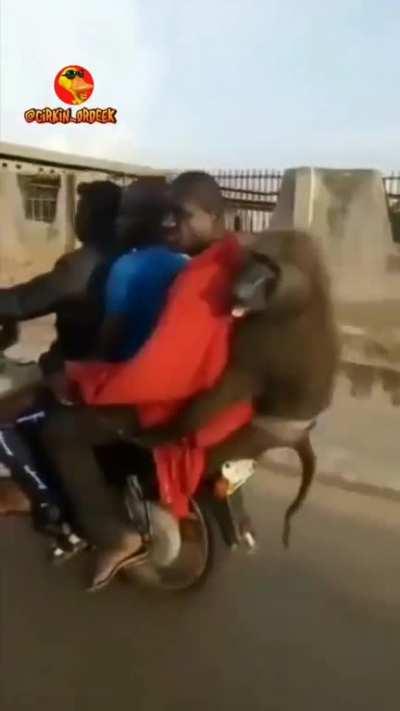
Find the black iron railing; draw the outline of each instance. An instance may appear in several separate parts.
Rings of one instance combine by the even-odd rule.
[[[268,227],[270,215],[275,208],[279,195],[284,171],[269,171],[243,170],[241,171],[215,171],[213,175],[221,187],[229,208],[227,215],[227,223],[231,228],[249,230],[262,230]],[[383,179],[385,190],[391,207],[398,203],[400,209],[400,173],[393,172],[389,175],[386,175]]]
[[[283,175],[283,171],[276,171],[236,170],[234,171],[217,171],[212,173],[223,190],[225,196],[232,205],[249,209],[270,211],[274,209],[280,190]],[[389,175],[386,175],[383,179],[386,193],[390,201],[400,200],[400,172],[393,172]]]

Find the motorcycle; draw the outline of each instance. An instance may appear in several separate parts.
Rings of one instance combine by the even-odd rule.
[[[156,478],[152,459],[149,453],[133,444],[122,443],[111,448],[103,448],[96,452],[101,468],[108,479],[120,484],[128,516],[149,547],[150,553],[148,560],[141,566],[133,567],[128,573],[130,577],[158,588],[177,591],[192,588],[207,578],[224,550],[236,548],[243,544],[249,551],[255,550],[256,542],[252,523],[245,506],[243,488],[255,471],[255,459],[245,459],[225,462],[214,476],[203,481],[196,494],[190,501],[190,517],[178,522],[171,513],[159,504],[155,484]],[[292,421],[271,417],[255,417],[252,425],[260,434],[257,454],[253,451],[252,456],[257,456],[267,449],[287,447],[296,451],[302,466],[302,480],[298,494],[286,512],[284,521],[283,542],[287,548],[289,542],[290,520],[306,498],[315,472],[316,461],[309,434],[316,421]],[[238,318],[252,301],[257,302],[258,294],[264,295],[271,280],[271,270],[262,265],[253,265],[237,294],[239,306],[231,312]],[[18,363],[3,354],[0,360],[0,374],[10,380],[6,389],[10,392],[40,378],[38,366],[31,363]],[[18,327],[8,322],[0,333],[0,351],[4,351],[18,339]]]
[[[190,499],[190,513],[188,518],[179,521],[167,510],[158,503],[154,469],[148,454],[133,444],[122,443],[97,449],[96,455],[106,478],[121,490],[127,513],[135,528],[147,543],[150,553],[148,560],[140,566],[124,569],[125,576],[146,585],[170,591],[188,590],[204,582],[227,551],[243,547],[249,552],[255,551],[256,541],[253,526],[245,505],[243,487],[255,472],[255,460],[245,460],[226,462],[219,473],[211,480],[204,481],[194,497]],[[10,357],[3,353],[18,341],[18,326],[7,322],[0,332],[0,397],[10,395],[38,382],[41,376],[36,363]]]

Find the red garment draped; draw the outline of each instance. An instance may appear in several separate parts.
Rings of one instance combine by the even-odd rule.
[[[132,360],[117,364],[95,363],[69,363],[67,368],[70,379],[78,384],[85,403],[92,405],[131,404],[136,406],[143,427],[166,423],[174,417],[189,399],[201,392],[214,386],[227,364],[233,320],[229,309],[232,283],[242,264],[242,250],[234,236],[228,233],[225,238],[192,260],[176,280],[170,291],[165,309],[151,337]],[[247,403],[241,403],[221,413],[197,433],[181,442],[156,448],[154,452],[162,502],[171,506],[177,516],[187,515],[188,499],[196,490],[205,467],[205,450],[223,440],[234,431],[248,422],[252,416],[252,406]]]

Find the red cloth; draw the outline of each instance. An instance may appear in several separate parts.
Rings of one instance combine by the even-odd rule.
[[[232,282],[242,264],[242,250],[234,236],[228,233],[225,238],[191,261],[183,272],[179,275],[170,291],[166,307],[154,332],[139,353],[131,360],[117,364],[93,363],[72,363],[67,366],[70,379],[79,384],[84,401],[91,405],[131,404],[137,406],[141,423],[145,427],[165,423],[174,417],[189,398],[213,386],[221,375],[228,361],[230,338],[233,322],[229,308]],[[243,403],[233,407],[221,414],[195,435],[177,444],[159,447],[154,451],[160,488],[161,500],[172,507],[177,516],[186,516],[188,497],[196,490],[205,466],[205,449],[225,439],[229,434],[250,421],[252,414],[251,404]]]

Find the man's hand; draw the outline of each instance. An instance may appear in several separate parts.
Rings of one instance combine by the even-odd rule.
[[[139,446],[146,449],[152,449],[158,446],[169,443],[179,441],[180,437],[176,429],[168,426],[155,426],[141,432],[133,437],[134,442]]]
[[[164,426],[156,426],[143,431],[134,438],[138,445],[147,448],[153,448],[167,443],[176,442],[195,433],[203,427],[217,415],[225,409],[237,403],[250,401],[258,395],[256,383],[252,374],[228,366],[218,382],[214,387],[194,397],[178,415],[177,417]]]
[[[178,416],[173,420],[164,425],[157,425],[141,430],[138,434],[134,436],[135,443],[142,447],[149,449],[171,443],[175,443],[186,437],[190,434],[190,431],[187,429],[185,419]]]
[[[71,406],[77,404],[81,401],[80,398],[78,389],[73,390],[71,384],[68,380],[64,371],[59,371],[46,376],[45,383],[50,390],[57,401],[61,404],[67,406]]]

